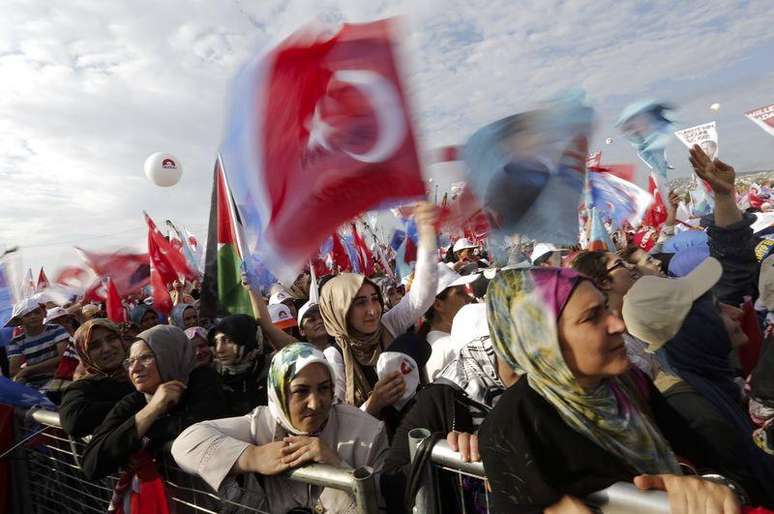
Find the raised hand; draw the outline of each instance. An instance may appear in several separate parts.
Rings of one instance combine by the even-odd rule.
[[[734,195],[735,191],[735,172],[734,168],[723,162],[718,159],[711,160],[698,145],[694,145],[690,150],[690,162],[698,176],[709,183],[716,194]]]

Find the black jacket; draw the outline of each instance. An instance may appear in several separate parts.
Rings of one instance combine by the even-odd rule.
[[[122,399],[109,412],[102,423],[95,431],[84,451],[82,462],[83,472],[89,480],[98,479],[116,471],[127,464],[131,455],[144,447],[143,440],[138,437],[135,422],[135,414],[148,404],[144,394],[135,391]],[[196,369],[190,374],[187,387],[178,405],[168,413],[155,421],[145,436],[151,449],[158,449],[172,441],[188,426],[201,421],[231,416],[225,396],[220,386],[219,377],[213,369],[205,367]]]
[[[407,512],[403,501],[408,477],[411,469],[408,441],[408,433],[415,428],[427,428],[431,433],[438,432],[445,436],[453,430],[471,433],[475,431],[471,415],[463,399],[465,395],[461,389],[448,385],[434,383],[426,386],[416,394],[414,406],[406,413],[395,433],[384,467],[381,483],[382,492],[386,502],[388,512],[397,514]],[[450,513],[463,512],[460,496],[452,494],[442,494],[441,499],[441,512]],[[454,475],[442,472],[439,476],[439,488],[443,491],[458,491]],[[474,511],[468,506],[467,512]]]
[[[710,255],[718,259],[722,266],[723,272],[721,278],[712,289],[721,303],[737,306],[742,304],[745,296],[750,296],[755,300],[758,295],[758,286],[759,264],[755,255],[755,242],[751,225],[756,220],[752,214],[745,213],[742,220],[727,227],[717,227],[714,223],[714,219],[712,215],[704,217],[701,221],[702,226],[706,226],[709,243]]]
[[[565,423],[555,408],[529,386],[528,381],[524,378],[508,389],[487,417],[479,431],[479,447],[493,493],[490,513],[539,513],[556,502],[565,494],[580,498],[619,482],[631,482],[638,473],[619,457],[610,453]],[[691,431],[664,399],[655,387],[650,384],[650,406],[656,424],[676,454],[700,466],[711,466],[712,450],[701,438]]]
[[[130,381],[106,377],[89,376],[71,383],[64,392],[62,402],[59,408],[60,421],[64,430],[71,436],[77,438],[91,434],[102,422],[107,414],[121,399],[135,391]]]

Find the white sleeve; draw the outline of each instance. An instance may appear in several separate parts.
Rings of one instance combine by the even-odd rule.
[[[323,353],[326,359],[332,366],[335,374],[334,381],[334,389],[335,397],[342,403],[346,403],[346,383],[345,368],[342,354],[334,346],[330,346],[323,351]]]
[[[415,270],[415,277],[410,290],[397,305],[384,314],[382,323],[394,337],[402,335],[421,318],[432,305],[435,299],[438,280],[437,258],[435,245],[431,245],[430,249],[419,245],[417,252],[417,260]]]
[[[174,441],[171,451],[173,457],[179,466],[188,473],[198,475],[217,492],[223,481],[229,474],[234,465],[247,447],[254,443],[251,431],[252,420],[254,412],[245,416],[206,421],[194,424],[182,432]]]

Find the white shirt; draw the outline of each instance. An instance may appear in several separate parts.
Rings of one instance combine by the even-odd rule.
[[[427,343],[432,347],[432,352],[425,367],[428,379],[431,383],[437,376],[454,358],[456,354],[456,348],[453,347],[450,333],[435,330],[431,330],[427,336]]]

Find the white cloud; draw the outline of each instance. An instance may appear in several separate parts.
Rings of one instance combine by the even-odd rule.
[[[532,0],[332,1],[173,1],[93,2],[73,0],[64,4],[18,0],[0,0],[0,222],[0,244],[23,246],[26,263],[51,269],[72,256],[66,248],[78,242],[92,248],[144,243],[143,208],[161,222],[169,216],[205,236],[213,159],[220,139],[225,92],[236,67],[258,47],[285,36],[313,17],[333,23],[404,14],[405,79],[413,98],[419,135],[425,148],[461,142],[479,125],[531,106],[560,89],[582,84],[594,100],[600,115],[597,144],[612,134],[617,143],[603,148],[607,161],[636,162],[635,156],[611,125],[623,105],[640,97],[654,97],[679,103],[676,117],[685,126],[714,119],[718,120],[722,155],[741,169],[770,167],[771,139],[742,116],[743,111],[774,101],[772,94],[774,38],[770,31],[774,15],[767,1],[655,2],[643,8],[641,2]],[[155,151],[168,151],[180,157],[185,170],[181,183],[172,189],[158,189],[145,180],[141,167],[146,156]],[[684,152],[676,142],[669,150],[674,160],[684,159]],[[706,106],[720,101],[722,111],[713,115]],[[681,160],[677,172],[686,171]]]

